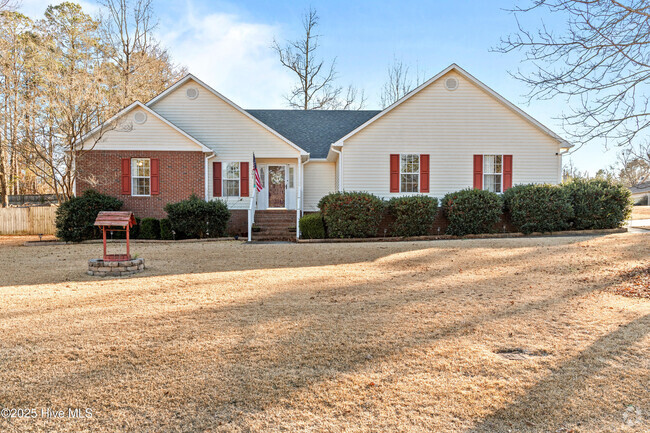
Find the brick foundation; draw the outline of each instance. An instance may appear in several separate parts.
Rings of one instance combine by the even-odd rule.
[[[203,152],[173,151],[113,151],[93,150],[82,155],[76,162],[78,171],[77,188],[77,195],[81,195],[86,190],[93,189],[101,193],[113,196],[124,202],[123,209],[132,211],[138,218],[147,217],[164,218],[166,214],[163,207],[168,203],[173,203],[189,198],[193,193],[202,198],[205,194],[204,174],[205,162]],[[121,162],[122,158],[159,158],[160,168],[159,180],[160,194],[148,197],[139,197],[121,194]]]

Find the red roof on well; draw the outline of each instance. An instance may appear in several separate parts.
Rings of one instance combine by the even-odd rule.
[[[135,218],[132,212],[128,211],[100,211],[94,223],[95,226],[105,226],[130,227],[136,224]]]

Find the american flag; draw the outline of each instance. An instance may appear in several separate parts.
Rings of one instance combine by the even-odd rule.
[[[261,180],[259,172],[257,168],[256,159],[254,153],[253,154],[253,171],[255,178],[255,185],[257,192],[261,192],[262,188],[263,189]]]

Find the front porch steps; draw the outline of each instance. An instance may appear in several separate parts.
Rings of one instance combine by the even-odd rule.
[[[296,241],[296,235],[295,231],[296,225],[296,210],[259,210],[255,212],[255,222],[254,227],[259,227],[260,231],[253,231],[252,236],[252,241]]]

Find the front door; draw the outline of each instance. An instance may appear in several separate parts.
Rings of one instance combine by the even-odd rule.
[[[285,166],[278,166],[268,165],[268,176],[269,180],[268,185],[268,206],[272,208],[285,208],[285,190],[286,186],[285,177]]]

